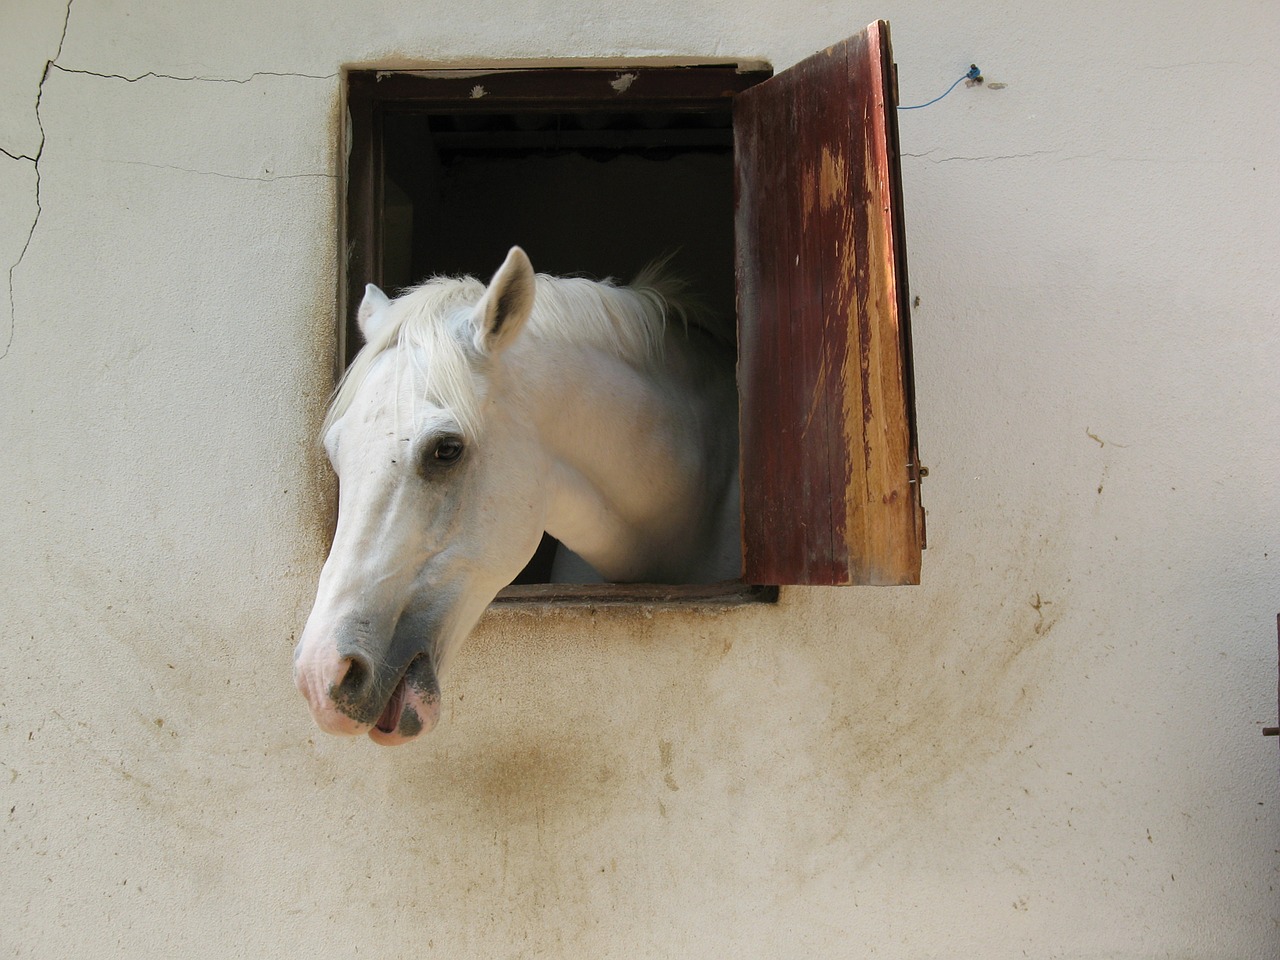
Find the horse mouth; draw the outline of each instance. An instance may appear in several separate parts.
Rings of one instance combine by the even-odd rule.
[[[435,673],[427,656],[421,655],[413,660],[394,688],[385,708],[367,734],[373,741],[384,746],[401,745],[434,728],[440,714],[440,695]]]
[[[383,733],[388,734],[395,732],[399,725],[404,708],[406,684],[405,678],[401,678],[381,716],[375,724],[375,729]]]

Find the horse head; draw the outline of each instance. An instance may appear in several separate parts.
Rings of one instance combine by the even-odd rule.
[[[316,601],[294,654],[295,680],[320,728],[338,734],[366,734],[382,745],[400,744],[435,726],[440,710],[439,674],[497,592],[513,579],[533,555],[545,526],[545,464],[523,417],[518,380],[507,367],[505,356],[532,312],[536,276],[524,252],[514,247],[486,289],[472,280],[451,298],[429,304],[411,294],[393,302],[371,284],[358,311],[358,323],[366,343],[338,393],[323,435],[325,449],[339,479],[339,516],[331,550],[321,572]],[[402,311],[430,309],[412,336]]]

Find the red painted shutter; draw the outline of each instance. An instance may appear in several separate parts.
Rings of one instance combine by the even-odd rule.
[[[735,96],[736,217],[742,442],[744,579],[752,584],[918,584],[924,535],[914,423],[909,322],[893,70],[887,23],[882,22]]]

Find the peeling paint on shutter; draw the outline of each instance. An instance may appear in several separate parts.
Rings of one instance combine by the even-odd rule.
[[[879,23],[740,94],[734,100],[738,253],[739,375],[742,398],[742,467],[745,580],[758,584],[918,584],[924,535],[916,444],[892,58],[886,22]]]

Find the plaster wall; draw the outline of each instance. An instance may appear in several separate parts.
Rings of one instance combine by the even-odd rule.
[[[1280,946],[1278,756],[1259,728],[1276,720],[1275,615],[1280,606],[1280,417],[1278,12],[1273,2],[880,4],[478,2],[34,0],[0,6],[0,748],[0,954],[18,957],[211,957],[1274,958]],[[342,65],[743,58],[784,67],[879,17],[891,19],[904,103],[927,101],[976,61],[990,81],[901,116],[920,419],[930,539],[920,588],[784,591],[779,605],[721,612],[584,610],[490,615],[461,656],[436,734],[398,752],[318,735],[290,681],[290,655],[325,551],[331,481],[312,440],[332,378]]]

